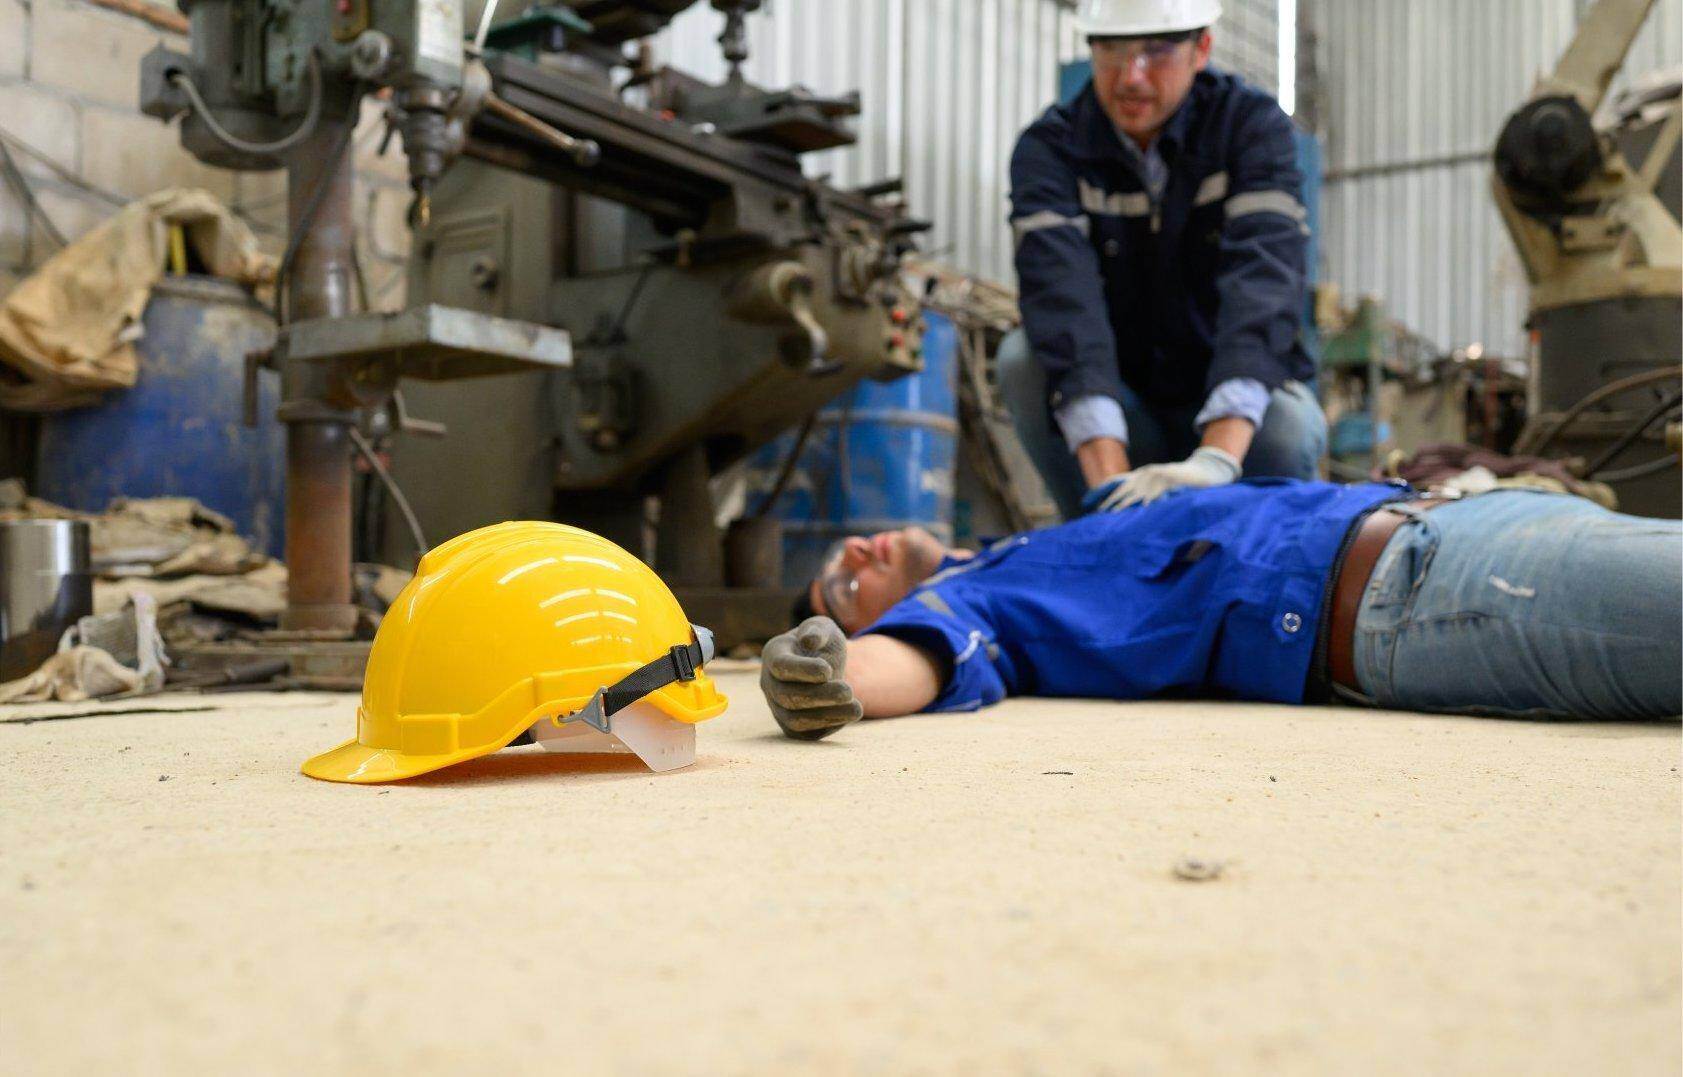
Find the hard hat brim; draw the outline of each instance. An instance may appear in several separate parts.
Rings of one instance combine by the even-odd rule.
[[[408,754],[397,749],[370,746],[353,739],[305,761],[300,770],[304,775],[324,781],[358,784],[380,784],[415,777],[502,750],[540,718],[553,717],[552,708],[539,708],[515,720],[505,733],[488,742],[447,754]],[[728,700],[703,672],[690,682],[670,684],[644,698],[669,719],[691,725],[715,717],[727,710]],[[587,700],[568,700],[562,707],[560,713],[574,712]]]
[[[517,729],[502,743],[492,743],[452,753],[433,755],[412,755],[388,748],[371,747],[352,739],[335,748],[306,760],[300,769],[304,775],[324,781],[358,784],[377,784],[408,779],[472,759],[492,754],[507,746],[523,730]]]
[[[1120,25],[1112,23],[1087,23],[1077,20],[1076,31],[1079,38],[1147,37],[1161,35],[1182,33],[1209,28],[1214,24],[1201,20],[1196,21],[1178,20],[1157,23]]]

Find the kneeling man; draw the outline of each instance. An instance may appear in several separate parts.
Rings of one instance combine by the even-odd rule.
[[[1171,494],[1163,500],[1001,540],[975,555],[952,551],[918,528],[848,539],[830,558],[798,608],[801,624],[766,645],[761,684],[779,724],[793,738],[818,739],[859,718],[977,709],[1013,695],[1138,699],[1195,696],[1286,703],[1344,700],[1396,709],[1537,718],[1656,719],[1683,712],[1683,524],[1618,515],[1578,497],[1507,489],[1454,501],[1430,501],[1399,485],[1260,480]]]

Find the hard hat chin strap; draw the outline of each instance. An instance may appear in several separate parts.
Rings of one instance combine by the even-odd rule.
[[[669,684],[693,681],[702,667],[716,655],[713,633],[704,627],[691,624],[694,642],[672,647],[667,654],[639,668],[613,684],[599,689],[586,706],[577,712],[557,719],[561,723],[580,721],[604,733],[609,732],[613,714]]]

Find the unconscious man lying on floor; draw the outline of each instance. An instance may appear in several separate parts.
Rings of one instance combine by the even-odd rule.
[[[1572,495],[1505,489],[1437,503],[1398,485],[1265,480],[1175,493],[1158,501],[1000,540],[974,556],[951,550],[918,528],[845,540],[797,607],[801,623],[765,647],[761,684],[779,724],[792,737],[816,740],[863,716],[973,710],[1016,695],[1128,699],[1199,697],[1289,703],[1343,700],[1395,709],[1531,717],[1655,720],[1683,712],[1683,524],[1619,515]]]

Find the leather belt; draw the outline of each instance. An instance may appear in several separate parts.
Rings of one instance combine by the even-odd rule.
[[[1334,684],[1356,692],[1362,691],[1357,679],[1354,658],[1355,631],[1362,599],[1384,549],[1398,528],[1411,517],[1411,511],[1401,511],[1401,506],[1409,506],[1412,511],[1426,511],[1446,502],[1441,498],[1421,498],[1379,506],[1363,519],[1338,568],[1334,581],[1328,641],[1328,675]]]

